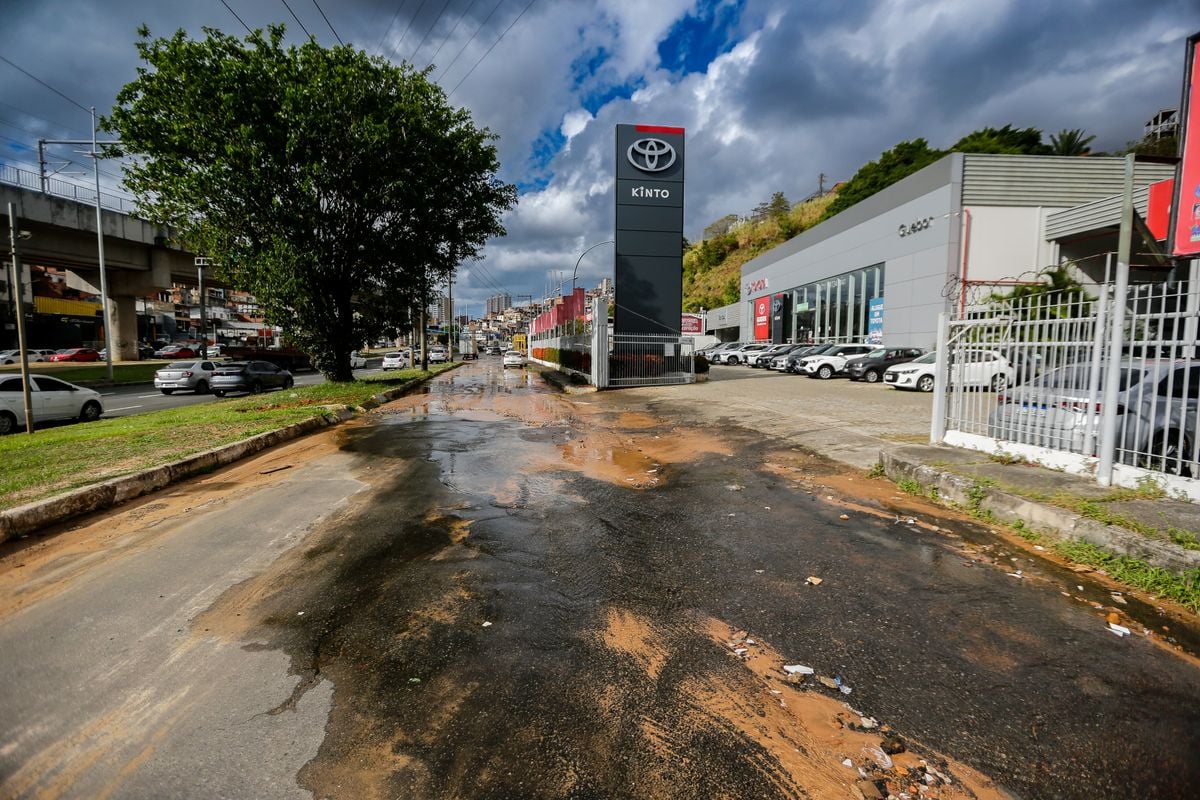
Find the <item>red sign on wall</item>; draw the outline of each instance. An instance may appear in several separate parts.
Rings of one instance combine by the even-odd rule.
[[[1146,221],[1147,226],[1156,240],[1162,241],[1168,238],[1170,212],[1175,182],[1173,178],[1153,183],[1148,188],[1148,207]]]
[[[754,300],[754,338],[757,340],[766,340],[770,338],[770,296],[765,296]]]
[[[1181,109],[1181,157],[1172,212],[1173,227],[1172,232],[1171,251],[1174,256],[1192,256],[1200,254],[1200,48],[1196,47],[1200,34],[1194,34],[1188,41],[1184,80],[1183,105]]]
[[[681,322],[681,333],[687,335],[703,334],[703,319],[700,315],[692,314],[683,314]]]

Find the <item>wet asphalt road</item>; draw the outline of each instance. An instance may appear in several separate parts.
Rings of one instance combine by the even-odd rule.
[[[591,396],[578,405],[549,395],[538,382],[486,360],[433,381],[426,394],[383,410],[376,423],[343,430],[336,477],[321,460],[251,497],[256,510],[322,496],[319,519],[282,522],[266,539],[273,546],[217,597],[189,598],[192,630],[240,617],[233,648],[197,651],[188,686],[251,670],[270,690],[247,687],[225,703],[255,707],[270,726],[309,722],[255,757],[319,797],[506,798],[543,797],[804,797],[803,785],[779,765],[775,745],[742,731],[705,700],[740,682],[740,665],[703,633],[703,619],[747,630],[785,656],[852,685],[854,706],[923,744],[978,769],[1016,797],[1175,798],[1194,796],[1200,783],[1200,673],[1192,662],[1141,637],[1119,639],[1106,632],[1100,612],[1059,592],[1087,580],[1016,553],[1024,579],[961,554],[962,543],[996,544],[963,521],[943,522],[966,540],[843,507],[844,493],[818,488],[833,469],[799,455],[795,471],[773,469],[784,459],[768,439],[745,431],[722,431],[718,448],[701,432],[631,416],[620,394]],[[0,623],[0,666],[13,678],[0,693],[0,708],[11,703],[25,728],[0,722],[0,797],[25,760],[63,746],[92,721],[58,709],[59,730],[30,732],[40,704],[55,704],[48,677],[73,685],[93,669],[110,678],[116,669],[75,650],[55,606],[68,596],[104,615],[103,583],[120,581],[120,563]],[[125,776],[115,797],[161,797],[163,764],[186,754],[188,745],[168,738]],[[210,786],[173,783],[170,797],[237,796],[242,762],[223,769],[219,752],[209,752]],[[205,747],[263,747],[270,734],[244,732],[207,707],[223,734]],[[150,652],[123,663],[118,678],[134,685],[163,672]],[[170,539],[138,555],[154,570],[155,552],[187,539],[201,519],[173,520]],[[613,616],[638,621],[635,643],[613,647]],[[55,670],[11,669],[14,651],[55,661]],[[253,796],[297,796],[275,777],[255,785]],[[68,781],[44,796],[95,796]],[[244,519],[240,546],[251,548],[260,524]],[[20,784],[22,798],[49,786],[54,772],[39,782]],[[1108,594],[1088,582],[1082,595],[1101,599]],[[885,509],[884,501],[848,497],[872,509]]]

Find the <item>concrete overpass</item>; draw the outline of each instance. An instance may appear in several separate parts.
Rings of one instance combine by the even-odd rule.
[[[196,284],[194,254],[167,244],[167,229],[125,213],[105,208],[102,214],[110,316],[104,328],[116,360],[137,360],[137,324],[135,300],[160,289],[168,289],[174,284]],[[95,205],[46,193],[23,186],[0,182],[0,215],[7,225],[7,203],[14,203],[18,230],[29,230],[33,235],[19,244],[23,263],[57,267],[74,273],[98,292],[100,285]],[[1,249],[8,251],[6,230]]]

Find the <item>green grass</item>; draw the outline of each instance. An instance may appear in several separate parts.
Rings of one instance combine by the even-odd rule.
[[[1195,612],[1200,612],[1200,569],[1192,569],[1178,575],[1159,567],[1152,566],[1141,560],[1109,552],[1093,544],[1079,540],[1054,542],[1053,547],[1058,553],[1072,561],[1102,569],[1116,580],[1156,595],[1171,598]]]
[[[0,437],[0,508],[7,508],[58,494],[68,490],[157,466],[212,448],[322,415],[327,405],[359,405],[380,392],[456,366],[451,364],[435,366],[428,374],[419,370],[402,370],[344,384],[329,383],[118,418],[38,430],[31,436],[21,433]]]
[[[73,363],[54,364],[40,362],[30,364],[30,373],[35,374],[43,374],[59,378],[66,381],[85,385],[107,381],[107,365],[102,362],[85,364]],[[113,375],[115,383],[136,383],[153,381],[154,372],[171,361],[113,363]],[[19,365],[0,366],[0,374],[19,373]]]

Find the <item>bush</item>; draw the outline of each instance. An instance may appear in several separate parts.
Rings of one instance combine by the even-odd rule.
[[[702,354],[697,354],[693,356],[694,373],[699,374],[704,374],[708,372],[710,365],[706,358]]]

